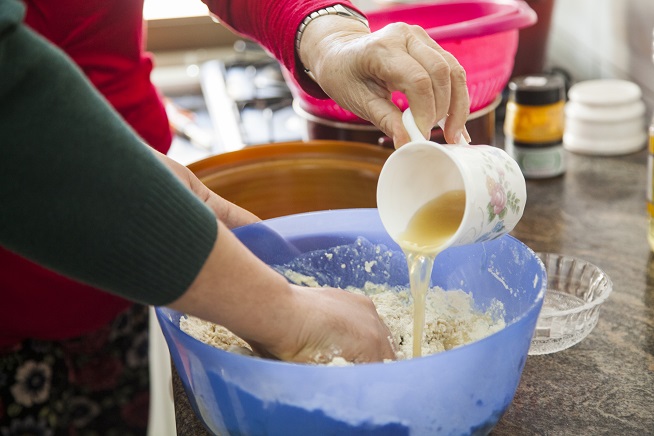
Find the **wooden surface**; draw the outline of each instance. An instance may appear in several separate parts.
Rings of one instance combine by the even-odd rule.
[[[528,357],[519,387],[511,406],[491,434],[496,435],[654,435],[654,257],[650,253],[646,237],[646,155],[645,151],[622,157],[595,157],[567,154],[568,171],[561,177],[542,180],[527,180],[528,197],[524,216],[512,234],[536,251],[549,251],[579,257],[598,265],[612,278],[614,291],[601,309],[599,323],[588,337],[574,347],[554,354]],[[200,435],[205,433],[197,423],[175,373],[176,412],[178,433],[182,435]]]

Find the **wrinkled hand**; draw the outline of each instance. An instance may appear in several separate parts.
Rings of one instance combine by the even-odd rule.
[[[219,196],[204,185],[188,168],[165,155],[156,151],[152,150],[160,161],[179,178],[182,183],[186,186],[213,211],[217,218],[223,222],[229,229],[260,221],[260,219],[250,212],[230,202]]]
[[[373,303],[368,297],[333,288],[312,288],[292,285],[296,296],[295,301],[294,316],[283,340],[266,347],[261,344],[251,343],[255,352],[263,356],[274,357],[285,361],[328,363],[334,357],[339,356],[350,362],[359,363],[380,361],[396,358],[391,333],[380,318]]]
[[[313,21],[305,30],[300,48],[300,59],[311,72],[322,89],[341,106],[370,121],[393,139],[396,147],[409,141],[409,136],[402,124],[400,110],[392,103],[391,96],[392,91],[400,91],[406,95],[418,126],[425,136],[429,139],[431,129],[438,121],[446,117],[444,133],[447,142],[456,144],[461,133],[469,140],[465,127],[470,105],[464,69],[452,55],[440,47],[421,27],[398,23],[391,24],[373,33],[369,33],[363,24],[350,19],[332,16],[324,16]]]

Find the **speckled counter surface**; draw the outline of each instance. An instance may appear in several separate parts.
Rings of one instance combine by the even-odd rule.
[[[614,291],[602,308],[597,326],[585,340],[570,349],[550,355],[529,356],[514,401],[491,435],[654,435],[654,255],[650,254],[646,236],[646,155],[645,151],[622,157],[594,157],[567,154],[568,171],[562,177],[528,181],[528,197],[524,217],[512,234],[536,251],[550,251],[583,258],[601,267],[613,279]],[[180,435],[202,435],[206,433],[193,414],[178,377],[174,375],[177,428]]]
[[[181,436],[205,436],[210,434],[196,416],[192,408],[188,398],[184,390],[182,382],[175,369],[174,363],[171,360],[172,370],[172,380],[175,408],[175,417],[177,434]]]
[[[586,339],[572,348],[551,355],[529,356],[514,401],[492,434],[499,435],[654,435],[654,256],[650,254],[646,237],[647,227],[646,211],[647,155],[644,151],[624,157],[594,157],[568,154],[568,170],[564,176],[554,179],[528,181],[528,197],[524,217],[512,234],[536,251],[549,251],[580,257],[598,265],[612,278],[614,291],[601,309],[599,323]]]

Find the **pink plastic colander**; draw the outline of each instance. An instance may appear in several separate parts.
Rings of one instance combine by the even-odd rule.
[[[394,7],[373,12],[367,14],[372,32],[394,22],[402,22],[421,26],[442,47],[456,57],[466,71],[468,89],[471,102],[471,113],[484,108],[494,101],[509,81],[512,71],[518,44],[519,29],[533,25],[537,20],[536,13],[522,0],[446,0],[436,2]],[[343,122],[365,124],[369,123],[351,112],[342,108],[330,99],[318,99],[309,95],[302,90],[288,73],[289,85],[301,108],[308,113],[321,118]],[[408,106],[406,97],[401,92],[395,92],[392,97],[394,103],[404,111]]]

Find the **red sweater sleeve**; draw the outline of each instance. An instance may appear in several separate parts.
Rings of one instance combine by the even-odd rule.
[[[337,4],[342,4],[361,12],[347,0],[336,1],[332,0],[203,0],[211,12],[224,24],[236,32],[245,36],[257,42],[263,46],[290,71],[303,89],[311,95],[318,98],[328,98],[319,86],[304,73],[302,66],[295,52],[295,40],[296,32],[303,19],[314,11]]]

